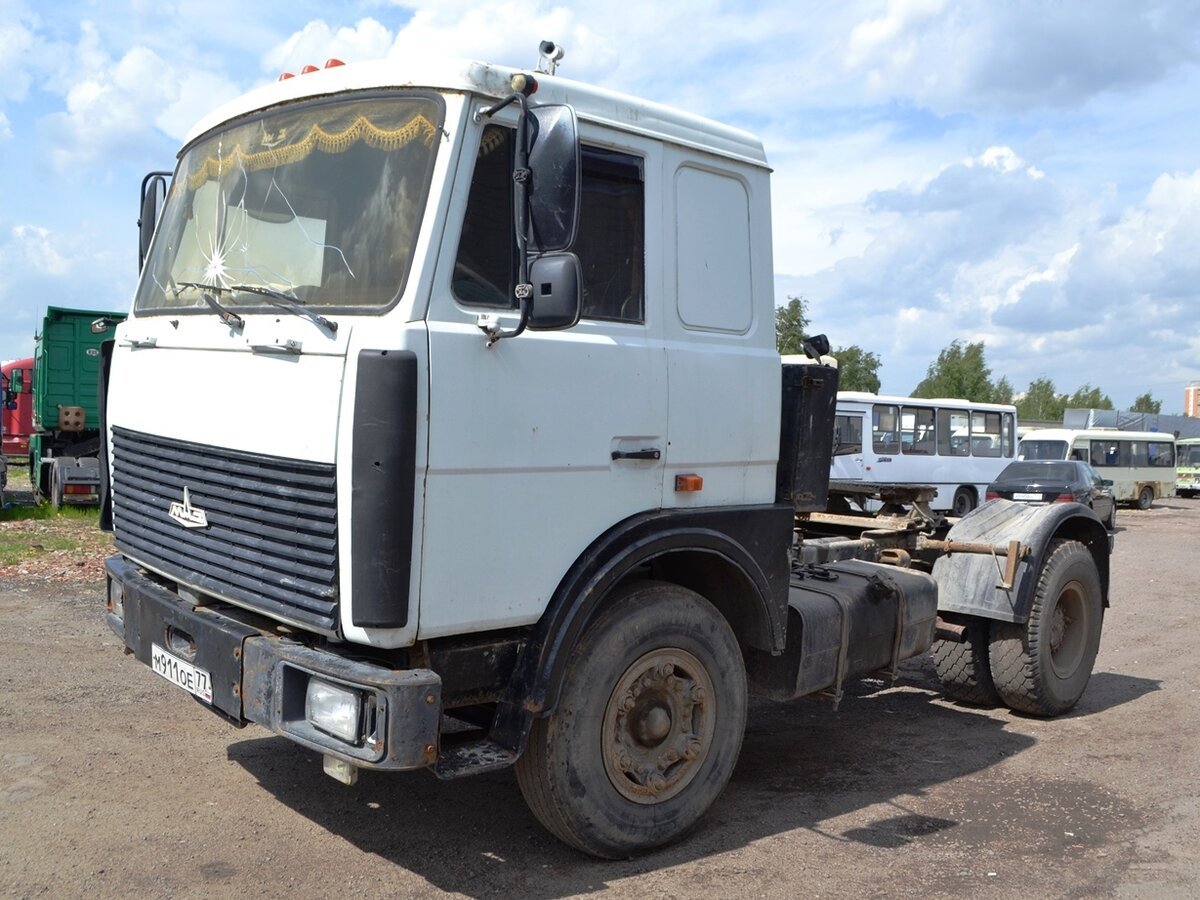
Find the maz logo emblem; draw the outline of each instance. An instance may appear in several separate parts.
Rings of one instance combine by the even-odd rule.
[[[168,514],[170,518],[186,528],[203,528],[208,526],[207,513],[202,509],[196,508],[191,505],[188,488],[185,486],[183,490],[183,503],[174,502],[170,505]]]

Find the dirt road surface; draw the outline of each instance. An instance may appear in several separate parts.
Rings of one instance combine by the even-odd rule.
[[[428,774],[364,776],[347,788],[322,774],[319,757],[255,727],[237,731],[128,656],[102,621],[99,583],[9,574],[0,583],[0,895],[20,897],[421,897],[446,893],[476,897],[553,897],[599,893],[643,897],[1200,897],[1200,704],[1195,567],[1200,555],[1200,501],[1169,500],[1146,512],[1120,511],[1112,596],[1096,671],[1077,710],[1053,722],[954,705],[943,698],[926,660],[908,663],[898,684],[859,682],[836,713],[824,702],[754,703],[739,766],[726,792],[695,833],[678,845],[630,861],[600,862],[582,856],[549,838],[526,809],[511,771],[443,784]]]

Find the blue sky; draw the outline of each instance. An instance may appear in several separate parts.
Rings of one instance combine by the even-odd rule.
[[[0,0],[0,359],[29,355],[40,316],[47,304],[112,310],[127,307],[136,279],[136,193],[146,170],[172,167],[179,140],[198,117],[219,102],[309,62],[419,56],[431,50],[532,68],[539,39],[554,39],[567,48],[560,73],[685,108],[760,134],[773,167],[774,256],[778,303],[796,294],[807,298],[812,324],[838,345],[857,344],[882,356],[883,391],[907,394],[950,340],[984,341],[994,376],[1006,375],[1019,392],[1034,378],[1050,377],[1061,392],[1097,385],[1122,407],[1147,390],[1170,412],[1181,411],[1184,386],[1200,373],[1200,0],[1086,0],[979,2],[928,0],[641,3],[634,14],[615,14],[612,5],[478,0],[249,3],[226,0],[58,0],[53,4]]]

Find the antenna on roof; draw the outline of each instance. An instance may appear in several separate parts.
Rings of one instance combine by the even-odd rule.
[[[540,58],[536,71],[540,73],[551,75],[555,74],[558,62],[564,57],[564,51],[561,46],[551,41],[541,41],[539,45]]]

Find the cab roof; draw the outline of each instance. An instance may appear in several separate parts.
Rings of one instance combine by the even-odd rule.
[[[264,85],[218,107],[200,120],[187,135],[185,146],[212,129],[242,116],[291,102],[354,91],[393,88],[421,88],[444,92],[474,94],[487,99],[499,99],[511,93],[510,78],[517,73],[533,74],[539,86],[531,101],[535,104],[567,103],[574,107],[579,120],[613,127],[643,136],[696,149],[766,168],[766,159],[761,142],[751,134],[681,110],[561,77],[468,60],[448,59],[421,63],[381,60],[333,66]]]

